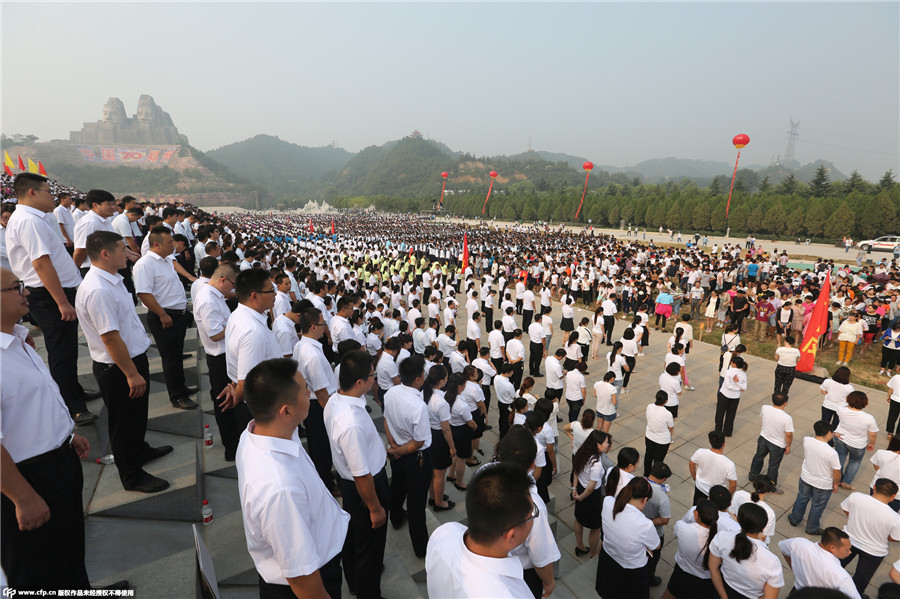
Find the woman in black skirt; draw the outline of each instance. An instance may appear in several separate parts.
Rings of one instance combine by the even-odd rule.
[[[597,555],[600,540],[602,500],[601,486],[604,476],[604,467],[601,457],[609,448],[610,438],[608,434],[599,430],[593,430],[574,456],[573,471],[578,473],[576,487],[572,489],[572,497],[575,501],[575,522],[576,555],[590,554],[591,559]],[[583,534],[585,528],[589,529],[589,547],[584,547]]]
[[[449,421],[453,445],[456,449],[456,456],[452,458],[453,461],[451,471],[452,476],[448,476],[446,480],[452,483],[459,491],[464,491],[468,488],[461,484],[465,478],[466,460],[472,456],[472,434],[476,428],[476,424],[472,419],[472,415],[468,405],[461,395],[466,385],[466,381],[461,373],[456,373],[449,376],[444,395],[445,400],[450,406],[450,417]]]
[[[719,512],[713,501],[706,499],[698,502],[696,508],[690,512],[691,521],[680,520],[674,524],[674,531],[678,541],[678,548],[675,558],[675,566],[662,599],[716,599],[718,595],[711,581],[709,570],[709,544],[716,535]]]
[[[428,406],[429,420],[432,437],[430,451],[432,459],[433,475],[430,493],[429,505],[433,506],[435,511],[442,511],[452,509],[455,505],[444,493],[446,471],[452,463],[452,459],[456,454],[450,426],[450,406],[446,400],[442,390],[448,379],[448,371],[443,365],[437,364],[429,370],[423,389],[424,398]]]
[[[574,321],[574,310],[572,297],[566,294],[562,310],[562,316],[560,324],[560,330],[563,331],[563,345],[565,345],[571,332],[575,330]]]

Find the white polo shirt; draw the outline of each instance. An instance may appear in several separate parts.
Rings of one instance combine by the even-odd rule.
[[[763,531],[767,537],[764,542],[768,546],[775,534],[775,529],[777,516],[772,508],[764,501],[759,501],[754,504],[764,509],[768,517],[767,524]],[[742,505],[746,503],[753,503],[751,493],[742,489],[738,489],[734,494],[729,511],[736,518]]]
[[[573,370],[566,373],[565,378],[565,391],[564,396],[567,401],[581,401],[585,398],[582,395],[582,391],[586,388],[584,375],[579,370]]]
[[[543,344],[544,334],[544,329],[541,323],[537,321],[533,321],[529,326],[527,332],[531,343],[539,344]]]
[[[437,528],[429,539],[426,557],[427,588],[429,597],[433,599],[458,599],[464,597],[486,597],[516,599],[533,596],[523,579],[523,570],[520,560],[513,556],[502,558],[492,558],[473,554],[465,545],[464,539],[467,528],[460,523],[450,522]]]
[[[824,442],[812,437],[805,437],[803,441],[804,457],[801,468],[801,479],[814,488],[831,490],[834,484],[833,470],[841,470],[841,463],[835,449]]]
[[[520,358],[520,363],[523,359],[524,361],[525,353],[524,345],[520,339],[513,338],[509,340],[506,347],[507,355],[509,362]],[[560,383],[560,388],[563,386]]]
[[[336,315],[331,320],[329,324],[329,329],[331,333],[332,345],[333,351],[337,352],[338,344],[342,341],[354,338],[352,327],[348,319],[340,315]]]
[[[75,306],[77,315],[87,341],[91,357],[94,361],[106,364],[115,363],[102,340],[101,335],[113,331],[118,331],[132,358],[142,354],[149,348],[151,341],[138,316],[130,294],[124,286],[123,277],[117,273],[111,273],[92,266],[86,275],[76,294]]]
[[[0,420],[0,441],[15,463],[37,456],[60,446],[73,430],[74,424],[57,386],[44,362],[34,349],[24,341],[29,333],[24,326],[16,324],[12,334],[0,333],[0,347],[2,354],[0,369],[3,383],[0,387],[0,410],[3,416]]]
[[[505,341],[501,330],[492,330],[488,336],[488,341],[490,352],[490,359],[502,359],[503,355],[502,350],[505,346]]]
[[[385,446],[365,408],[366,403],[365,399],[336,393],[329,398],[324,410],[324,422],[329,438],[333,463],[337,472],[342,479],[350,481],[368,474],[375,476],[384,468],[387,456]]]
[[[389,427],[392,437],[397,445],[403,445],[411,441],[425,442],[421,450],[429,449],[432,439],[427,405],[425,402],[421,391],[401,384],[393,387],[384,395],[384,417]]]
[[[768,550],[762,541],[748,537],[754,547],[750,557],[738,563],[735,559],[728,556],[734,548],[736,533],[729,531],[722,531],[717,534],[710,544],[710,554],[722,559],[721,573],[730,588],[747,597],[761,597],[766,584],[779,589],[784,586],[784,580],[781,562],[778,557]]]
[[[804,538],[803,537],[782,540],[778,545],[783,555],[791,560],[791,568],[795,576],[794,588],[799,589],[807,587],[819,587],[839,590],[852,599],[860,599],[860,595],[856,588],[851,576],[841,565],[839,559],[816,543]]]
[[[283,355],[291,355],[299,339],[295,323],[283,314],[273,320],[272,330]]]
[[[134,238],[134,233],[132,228],[132,224],[128,217],[127,213],[124,212],[114,217],[113,216],[111,223],[114,231],[123,237],[130,237]]]
[[[270,359],[283,357],[274,334],[266,325],[266,317],[255,310],[240,303],[229,319],[225,331],[225,344],[227,371],[228,375],[232,382],[244,380],[251,369],[261,362]]]
[[[710,487],[718,485],[728,486],[728,481],[737,479],[736,469],[733,461],[723,455],[715,453],[707,448],[700,448],[691,456],[691,461],[697,465],[695,487],[703,493],[708,495]]]
[[[516,397],[516,391],[508,376],[498,376],[494,378],[494,385],[497,395],[498,401],[506,405],[511,405]]]
[[[315,466],[302,446],[296,428],[290,440],[254,434],[255,421],[251,421],[241,436],[236,456],[239,488],[247,548],[262,579],[271,584],[288,585],[287,579],[312,574],[341,552],[351,516],[343,511],[317,475]]]
[[[562,364],[555,356],[547,359],[545,363],[546,387],[549,389],[559,390],[563,388],[564,384],[563,379],[563,369]]]
[[[49,256],[63,288],[73,288],[78,286],[82,279],[79,270],[66,250],[60,234],[54,232],[44,213],[39,210],[19,203],[12,214],[5,229],[5,239],[11,270],[29,287],[43,287],[43,283],[34,268],[32,262],[44,256]]]
[[[660,545],[660,539],[651,520],[646,517],[641,510],[629,503],[613,519],[613,509],[616,497],[608,496],[603,499],[602,520],[604,537],[603,550],[622,567],[628,569],[640,568],[646,565],[648,560],[647,550],[651,551]]]
[[[900,515],[887,505],[871,496],[858,492],[854,492],[841,503],[841,509],[849,513],[847,525],[843,529],[850,537],[852,546],[875,557],[887,556],[889,552],[888,536],[894,539],[900,539]]]
[[[276,318],[291,310],[291,303],[290,296],[286,293],[276,290],[276,296],[272,311]]]
[[[152,295],[163,309],[176,310],[184,310],[187,302],[183,284],[173,266],[174,260],[174,255],[163,257],[151,250],[136,262],[133,268],[133,275],[136,294],[147,293]]]
[[[54,210],[54,214],[59,224],[63,226],[69,239],[74,242],[74,229],[75,223],[72,214],[68,209],[61,205],[59,205]]]
[[[647,423],[645,431],[645,437],[654,443],[663,444],[670,444],[672,441],[672,436],[669,430],[670,427],[674,427],[674,419],[672,413],[663,406],[653,404],[649,404],[645,411],[645,418]]]
[[[395,357],[386,352],[380,358],[376,367],[376,380],[380,389],[388,390],[394,386],[393,378],[399,376],[399,371],[397,363],[394,358]]]
[[[197,287],[196,293],[192,298],[193,315],[197,326],[198,335],[207,355],[212,356],[221,356],[225,351],[225,342],[224,338],[218,341],[213,341],[209,338],[225,331],[231,313],[224,296],[218,289],[207,283]]]
[[[665,406],[679,406],[679,394],[682,390],[682,382],[680,378],[681,377],[669,375],[666,371],[659,375],[658,382],[661,390],[665,391],[667,393],[668,399]]]
[[[475,321],[470,318],[467,323],[467,339],[472,340],[480,340],[481,334],[481,328],[479,323]]]
[[[293,358],[298,364],[298,370],[304,378],[309,389],[313,393],[324,388],[329,396],[337,392],[338,388],[338,383],[330,364],[325,356],[321,343],[308,337],[301,337],[293,349]]]
[[[75,236],[73,240],[74,244],[74,249],[86,249],[86,241],[88,236],[95,231],[107,231],[114,232],[111,218],[101,218],[95,211],[90,210],[76,223],[74,228]],[[85,254],[85,259],[80,268],[85,268],[90,266],[91,262],[89,257]]]
[[[786,448],[786,433],[793,433],[794,430],[792,417],[782,409],[779,409],[772,405],[763,405],[760,411],[762,426],[760,436],[775,445],[782,448]]]

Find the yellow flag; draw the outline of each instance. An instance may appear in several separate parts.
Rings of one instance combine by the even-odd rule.
[[[31,173],[35,173],[35,174],[39,173],[39,167],[30,157],[28,160],[28,172]]]
[[[10,168],[10,169],[14,169],[15,168],[15,164],[12,160],[11,158],[5,150],[4,152],[4,165]]]

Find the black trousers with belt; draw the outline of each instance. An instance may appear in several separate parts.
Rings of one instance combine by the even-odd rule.
[[[355,593],[359,599],[381,599],[381,575],[387,535],[387,524],[376,529],[372,527],[370,512],[358,493],[355,482],[339,478],[338,485],[341,491],[343,508],[351,517],[346,538],[342,551],[342,559],[345,577],[351,593]],[[380,472],[374,476],[374,484],[379,502],[389,515],[390,493],[389,485],[384,467]]]
[[[615,316],[607,316],[603,315],[604,327],[604,336],[606,345],[610,346],[613,345],[613,331],[615,323]]]
[[[323,565],[318,570],[326,591],[331,599],[341,599],[342,575],[341,564],[341,551],[336,556]],[[296,596],[289,585],[272,584],[265,582],[260,575],[258,581],[260,599],[296,599]]]
[[[390,513],[392,524],[399,527],[402,523],[403,505],[406,501],[410,537],[415,555],[421,558],[425,557],[427,547],[428,533],[426,526],[426,501],[433,471],[430,450],[423,450],[406,455],[391,461],[391,468]]]
[[[130,389],[125,375],[116,364],[93,363],[93,372],[99,386],[108,414],[110,443],[121,481],[126,488],[138,482],[144,473],[142,467],[150,447],[144,440],[147,426],[149,386],[149,365],[146,353],[132,358],[139,374],[148,382],[147,388],[140,398],[129,398]]]
[[[206,359],[210,383],[210,395],[214,408],[214,414],[224,448],[226,461],[231,461],[235,460],[236,450],[239,442],[240,436],[252,419],[249,409],[244,402],[240,402],[233,408],[223,412],[219,405],[221,401],[218,396],[230,382],[227,372],[226,355],[223,353],[217,356],[206,355]]]
[[[157,349],[160,355],[168,393],[171,401],[186,394],[185,378],[183,365],[184,341],[187,321],[183,310],[172,310],[166,309],[165,311],[172,319],[172,326],[163,329],[160,318],[153,312],[147,312],[147,325],[156,343]]]
[[[44,287],[29,287],[29,309],[32,318],[41,329],[48,355],[48,365],[52,377],[57,384],[66,405],[72,414],[80,413],[86,410],[85,393],[78,379],[77,369],[78,351],[78,320],[63,321],[56,302]],[[69,303],[75,306],[76,288],[64,288],[63,290]]]
[[[530,348],[529,363],[529,374],[533,376],[540,373],[540,367],[543,356],[544,347],[543,343],[537,343],[530,341],[529,350]]]
[[[85,565],[85,531],[82,499],[83,477],[81,464],[74,448],[69,447],[67,451],[58,451],[51,457],[33,463],[17,464],[19,472],[45,502],[50,510],[50,519],[39,528],[29,531],[19,530],[14,503],[4,494],[0,499],[0,562],[7,577],[9,587],[20,590],[90,589],[90,585]]]
[[[731,437],[733,432],[733,426],[739,404],[740,398],[732,399],[725,396],[718,391],[715,418],[715,430],[721,432],[727,437]]]
[[[314,396],[310,399],[310,406],[307,418],[304,423],[307,433],[307,440],[308,452],[321,479],[329,490],[334,490],[334,479],[332,475],[332,468],[333,464],[328,436],[324,423],[324,409]]]

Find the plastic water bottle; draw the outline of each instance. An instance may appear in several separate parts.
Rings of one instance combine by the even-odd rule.
[[[204,446],[206,449],[210,449],[214,447],[214,442],[212,434],[209,428],[209,425],[205,425],[203,438],[204,440]]]
[[[201,513],[202,515],[202,521],[205,526],[210,524],[213,520],[213,513],[208,501],[209,500],[203,500]]]
[[[109,454],[97,459],[97,463],[100,464],[106,465],[113,464],[114,462],[114,456],[113,454]]]

